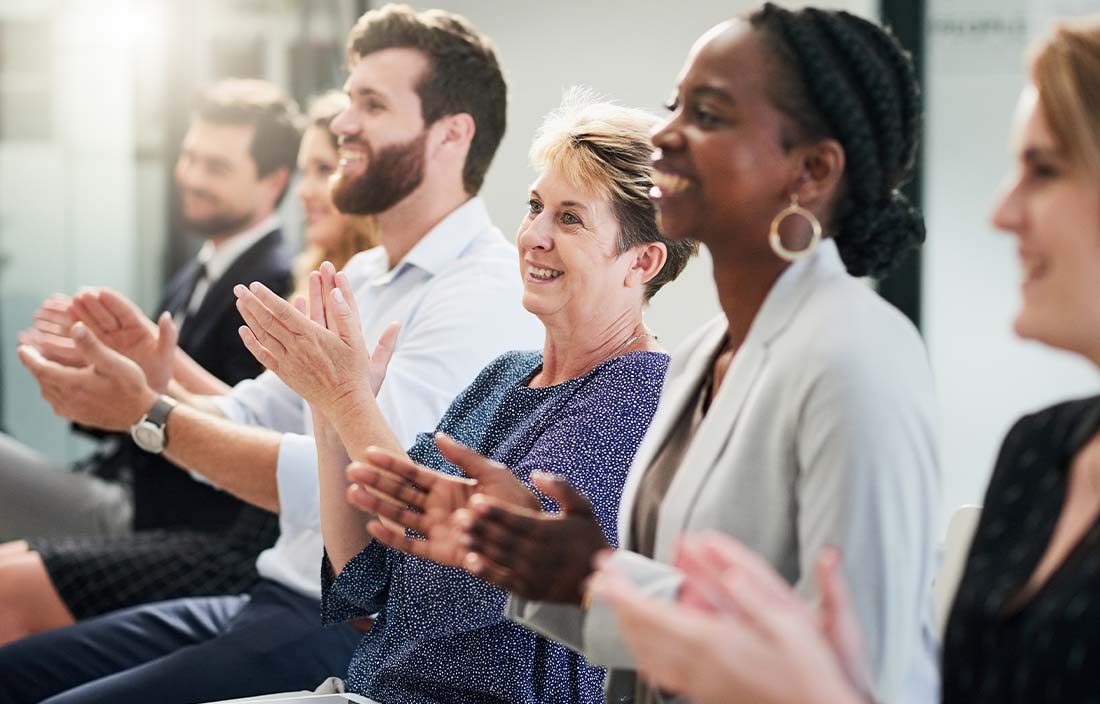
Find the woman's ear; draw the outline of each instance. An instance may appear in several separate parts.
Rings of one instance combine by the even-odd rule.
[[[797,163],[797,183],[794,192],[798,197],[800,205],[819,213],[833,202],[842,182],[846,162],[844,150],[841,144],[835,139],[826,139],[799,148],[800,157]]]
[[[632,258],[625,283],[627,287],[643,286],[655,277],[662,269],[667,259],[667,250],[665,244],[658,242],[648,242],[635,246],[626,255]]]

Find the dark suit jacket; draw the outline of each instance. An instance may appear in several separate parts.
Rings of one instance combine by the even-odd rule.
[[[292,286],[291,257],[279,230],[274,230],[248,249],[234,262],[221,278],[211,284],[198,311],[185,320],[180,331],[179,346],[204,368],[229,385],[254,377],[262,371],[262,367],[241,342],[237,329],[244,323],[235,305],[236,299],[232,291],[235,284],[259,281],[279,295],[287,296]],[[132,473],[135,510],[133,524],[135,531],[178,527],[202,530],[223,530],[233,522],[245,504],[233,496],[198,481],[162,457],[143,452],[126,438],[123,451]],[[198,262],[193,261],[173,277],[166,288],[161,310],[174,311],[188,303]]]

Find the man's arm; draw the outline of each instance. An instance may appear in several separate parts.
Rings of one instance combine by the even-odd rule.
[[[58,415],[88,426],[125,433],[148,412],[158,398],[157,392],[149,386],[144,373],[136,363],[104,345],[81,322],[73,326],[73,340],[88,366],[77,368],[66,367],[46,359],[30,346],[19,347],[20,358],[39,383],[42,394]],[[275,473],[281,436],[278,432],[249,427],[210,414],[182,403],[169,415],[166,427],[168,438],[166,456],[181,467],[195,472],[244,500],[269,510],[278,510],[279,504]]]
[[[276,474],[282,433],[263,428],[242,425],[181,403],[169,416],[166,427],[168,442],[164,453],[167,458],[182,468],[201,475],[220,488],[256,506],[276,513],[280,510]]]

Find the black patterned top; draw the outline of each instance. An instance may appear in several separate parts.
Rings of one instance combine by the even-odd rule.
[[[1051,540],[1065,501],[1072,459],[1100,427],[1100,396],[1057,405],[1019,420],[1004,440],[987,493],[983,510],[952,611],[944,641],[943,704],[1070,704],[1100,701],[1100,520],[1096,520],[1042,586],[1020,608],[1011,608],[1011,601],[1031,579]]]

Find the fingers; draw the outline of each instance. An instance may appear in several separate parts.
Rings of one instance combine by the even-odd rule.
[[[98,333],[109,333],[118,330],[121,326],[121,322],[100,301],[95,291],[81,291],[74,297],[73,306],[78,318]]]
[[[67,332],[64,336],[51,334],[35,330],[19,334],[18,340],[20,344],[26,344],[35,348],[47,359],[66,366],[75,367],[82,367],[87,365],[86,361]]]
[[[73,325],[71,332],[76,347],[93,367],[98,375],[114,376],[124,365],[126,358],[104,345],[82,322],[78,322]]]
[[[258,342],[271,353],[277,356],[282,356],[286,351],[285,341],[289,341],[291,334],[259,300],[251,291],[242,285],[234,286],[234,292],[237,296],[237,308],[245,322]]]
[[[360,317],[356,299],[348,277],[343,271],[334,273],[334,283],[337,289],[341,291],[355,319],[358,321]]]
[[[158,319],[157,355],[163,365],[170,369],[171,367],[178,341],[178,329],[173,320],[172,315],[165,310]]]
[[[583,517],[594,517],[591,505],[587,498],[581,494],[563,477],[543,472],[532,472],[531,477],[532,482],[544,493],[555,501],[565,514]]]
[[[431,527],[423,514],[406,507],[397,506],[371,493],[353,485],[346,494],[346,499],[353,507],[391,522],[395,526],[399,526],[402,530],[407,529],[426,535]]]
[[[322,280],[321,275],[317,270],[310,273],[308,281],[309,303],[309,316],[312,321],[317,324],[327,328],[324,304],[324,295],[322,289]]]
[[[120,293],[108,288],[100,288],[96,294],[96,299],[106,311],[114,317],[122,327],[145,325],[149,325],[150,321],[139,307]]]
[[[427,559],[432,559],[429,543],[427,541],[410,538],[402,531],[396,530],[378,521],[371,521],[367,527],[369,533],[378,541],[396,550]]]
[[[42,388],[43,392],[49,392],[53,394],[64,394],[66,389],[80,383],[85,376],[84,369],[66,367],[46,359],[37,349],[27,345],[22,345],[18,348],[17,353],[23,365],[31,373]]]
[[[515,573],[492,562],[485,557],[475,553],[469,553],[463,560],[462,567],[475,576],[489,583],[497,586],[507,591],[517,593],[524,593],[528,591],[527,586]]]
[[[328,317],[334,321],[335,331],[350,347],[363,347],[364,343],[359,319],[351,307],[354,303],[354,299],[348,297],[342,289],[337,287],[331,290],[330,298],[326,300],[326,311],[331,311]]]
[[[251,329],[247,325],[239,327],[238,332],[241,339],[247,350],[267,369],[277,374],[279,370],[278,358],[266,347],[261,343]]]
[[[396,452],[373,446],[369,446],[364,453],[364,462],[349,464],[347,478],[353,482],[359,482],[359,467],[373,467],[396,476],[405,481],[428,491],[439,481],[472,482],[464,478],[448,476],[417,464],[402,452]]]
[[[438,432],[433,436],[438,448],[445,459],[463,471],[469,476],[476,480],[480,480],[502,471],[511,473],[506,466],[501,463],[489,459],[472,449],[460,443],[444,433]]]
[[[277,295],[261,283],[253,282],[248,289],[255,297],[261,305],[268,309],[277,321],[288,330],[296,335],[303,335],[307,330],[305,316],[302,316],[296,308],[281,297]]]
[[[326,261],[321,264],[318,270],[321,285],[320,292],[324,307],[325,321],[325,328],[336,332],[334,316],[334,312],[329,307],[332,292],[335,288],[335,268],[330,262]]]
[[[420,486],[411,481],[372,466],[368,463],[354,462],[347,467],[346,475],[350,482],[368,489],[380,498],[391,501],[400,506],[409,506],[423,511],[428,493]]]
[[[300,294],[298,294],[293,297],[292,303],[296,310],[303,315],[307,317],[310,317],[309,305],[306,297]]]

